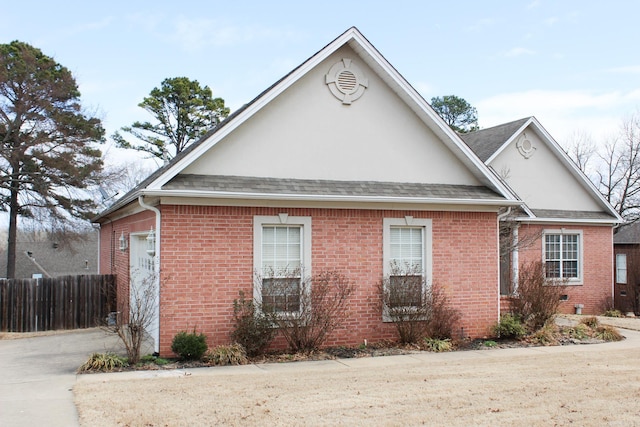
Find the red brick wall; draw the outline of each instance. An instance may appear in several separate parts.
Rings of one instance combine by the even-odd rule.
[[[310,209],[289,209],[183,206],[162,205],[161,238],[161,354],[170,355],[171,340],[178,331],[195,329],[207,335],[210,346],[229,343],[229,335],[232,329],[233,301],[241,290],[252,296],[253,274],[253,215],[274,215],[285,212],[292,216],[312,216],[312,267],[316,272],[322,269],[336,269],[346,274],[358,286],[349,306],[350,317],[346,324],[330,336],[327,345],[358,345],[366,339],[370,342],[395,338],[393,326],[384,322],[374,300],[382,273],[382,242],[383,218],[410,215],[416,218],[433,218],[433,282],[445,288],[448,298],[463,313],[461,332],[468,336],[484,336],[498,317],[498,274],[496,213],[476,213]]]
[[[526,239],[527,235],[540,236],[544,229],[555,230],[562,228],[566,230],[582,230],[583,258],[583,281],[581,285],[569,285],[565,287],[568,300],[561,303],[560,310],[564,313],[575,313],[575,304],[584,304],[582,314],[601,314],[603,301],[607,298],[612,297],[613,275],[614,271],[613,250],[613,232],[611,226],[569,225],[521,225],[519,232],[520,239]],[[521,266],[533,261],[541,261],[543,256],[543,242],[540,237],[532,244],[519,249],[519,265]]]

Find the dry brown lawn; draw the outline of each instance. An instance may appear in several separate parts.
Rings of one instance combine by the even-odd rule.
[[[424,353],[386,357],[196,369],[189,372],[181,371],[86,375],[80,376],[74,389],[81,426],[202,426],[225,425],[448,425],[470,426],[523,425],[640,426],[640,333],[624,331],[630,338],[618,343],[440,353]]]

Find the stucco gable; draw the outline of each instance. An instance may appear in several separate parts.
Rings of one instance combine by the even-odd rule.
[[[484,186],[504,199],[506,206],[518,203],[508,188],[443,121],[417,92],[356,28],[351,28],[230,116],[211,132],[182,152],[95,219],[96,221],[146,194],[160,196],[164,185],[180,174],[213,175],[354,181],[406,182],[428,184]],[[363,91],[360,98],[339,99],[331,88],[332,79],[337,79],[334,68],[341,64],[354,64],[365,76],[354,83]],[[348,78],[343,84],[348,89]]]
[[[461,136],[464,141],[497,173],[525,204],[527,209],[533,217],[543,220],[592,221],[618,222],[622,220],[610,204],[606,202],[587,177],[582,173],[559,145],[546,131],[534,117],[530,117],[490,128],[484,129]]]

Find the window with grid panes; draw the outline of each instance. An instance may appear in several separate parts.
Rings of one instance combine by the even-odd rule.
[[[616,254],[616,283],[625,284],[627,283],[627,258],[626,254]]]
[[[546,278],[573,279],[580,279],[580,257],[581,253],[580,240],[580,234],[550,233],[546,233],[544,237],[545,247],[544,255],[545,255]]]
[[[422,306],[424,265],[424,227],[391,226],[389,230],[389,250],[389,261],[391,265],[391,273],[389,277],[389,283],[391,295],[390,304],[391,308],[401,306]]]
[[[300,292],[303,243],[302,227],[298,225],[263,225],[262,232],[261,252],[262,256],[261,264],[262,270],[262,304],[266,307],[270,307],[279,312],[294,312],[300,310]]]

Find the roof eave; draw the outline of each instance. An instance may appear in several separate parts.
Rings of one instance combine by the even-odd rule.
[[[518,206],[522,203],[516,200],[502,199],[479,199],[420,197],[363,196],[343,195],[294,194],[288,193],[258,193],[236,192],[186,190],[143,190],[140,195],[152,197],[208,198],[217,199],[236,199],[290,201],[338,202],[373,203],[437,204],[448,205],[475,205],[504,207],[511,206]]]

